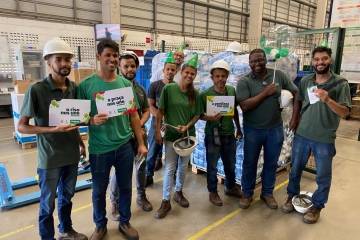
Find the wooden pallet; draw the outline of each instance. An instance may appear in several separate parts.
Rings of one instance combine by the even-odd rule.
[[[192,172],[195,174],[202,174],[206,173],[206,169],[198,166],[193,165],[192,168]],[[276,175],[278,176],[279,175],[284,173],[285,171],[288,172],[290,171],[290,164],[286,164],[285,166],[278,168]],[[217,173],[218,183],[223,184],[224,184],[225,180],[225,176],[223,176]],[[256,181],[257,184],[261,182],[261,178],[258,178]],[[236,184],[241,185],[241,183],[237,181],[236,180]]]

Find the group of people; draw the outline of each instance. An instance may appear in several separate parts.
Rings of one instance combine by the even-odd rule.
[[[197,54],[185,64],[182,47],[170,53],[163,67],[157,72],[158,79],[150,84],[148,92],[134,80],[140,61],[134,52],[128,51],[119,54],[119,45],[111,40],[103,40],[97,46],[96,58],[100,64],[100,71],[82,80],[78,86],[67,78],[71,70],[72,48],[58,37],[45,43],[43,56],[51,72],[48,77],[30,86],[26,92],[18,128],[19,133],[37,133],[39,186],[41,190],[39,217],[39,234],[42,240],[55,239],[54,218],[55,196],[58,189],[59,239],[87,240],[87,236],[74,230],[71,219],[72,199],[74,194],[80,154],[86,156],[86,150],[77,128],[69,124],[49,128],[49,99],[86,99],[91,101],[88,151],[93,185],[92,199],[93,207],[93,220],[96,226],[90,240],[101,240],[107,232],[106,195],[111,168],[115,168],[110,180],[111,218],[119,222],[118,229],[128,239],[139,239],[139,234],[131,224],[132,176],[135,156],[148,156],[136,171],[137,202],[145,212],[154,209],[146,194],[146,187],[152,184],[156,163],[159,169],[163,143],[165,147],[165,164],[162,202],[154,217],[163,219],[171,209],[170,200],[174,183],[173,200],[183,207],[189,207],[189,201],[184,197],[183,190],[190,156],[179,155],[172,144],[186,135],[195,136],[195,123],[200,119],[206,121],[205,136],[207,171],[207,186],[210,202],[217,206],[224,205],[217,191],[217,163],[220,155],[224,165],[225,177],[224,195],[239,198],[239,207],[245,209],[250,206],[254,192],[258,158],[263,147],[264,153],[264,165],[261,177],[262,188],[260,197],[270,209],[277,209],[278,205],[273,195],[277,163],[284,138],[281,115],[278,99],[283,88],[293,94],[293,113],[289,128],[296,132],[294,140],[289,184],[287,188],[288,196],[282,210],[287,213],[295,211],[290,199],[300,193],[300,179],[310,153],[314,153],[317,170],[316,181],[319,187],[312,196],[313,205],[304,216],[304,222],[315,223],[328,199],[331,181],[331,164],[335,151],[334,143],[340,119],[348,114],[350,106],[350,91],[346,81],[334,84],[342,78],[330,71],[331,59],[331,48],[319,47],[313,51],[312,62],[315,72],[303,78],[298,89],[283,72],[266,68],[266,53],[261,49],[254,49],[249,56],[250,72],[239,80],[236,88],[226,85],[231,67],[223,60],[215,61],[209,69],[214,85],[200,93],[194,87],[193,82],[197,73]],[[127,87],[132,87],[137,111],[129,114],[112,117],[97,111],[94,93]],[[206,114],[206,100],[208,96],[232,96],[234,100],[234,116],[227,116]],[[236,142],[244,137],[244,156],[241,189],[235,185]],[[318,88],[311,93],[322,101],[309,105],[309,86]],[[237,105],[241,108],[243,115],[243,135],[238,118]],[[151,128],[147,131],[144,126],[152,113]],[[30,117],[35,119],[35,127],[29,124]],[[328,90],[322,89],[329,85],[335,86]],[[116,73],[118,67],[121,77]]]

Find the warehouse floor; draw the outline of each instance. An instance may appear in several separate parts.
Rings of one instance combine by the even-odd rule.
[[[298,213],[285,214],[280,210],[271,210],[258,198],[260,189],[256,190],[252,206],[246,210],[238,209],[238,199],[222,195],[224,186],[219,184],[219,192],[225,206],[219,207],[212,205],[208,199],[205,174],[194,174],[189,170],[185,184],[184,192],[191,206],[185,210],[171,199],[172,208],[167,217],[161,220],[155,219],[155,212],[160,206],[162,193],[163,169],[155,173],[155,183],[147,189],[147,194],[155,209],[150,212],[144,212],[135,202],[136,190],[133,191],[132,214],[131,224],[138,230],[141,239],[171,239],[175,240],[190,239],[216,239],[220,240],[231,239],[252,239],[256,240],[269,239],[314,239],[318,240],[347,239],[359,239],[360,205],[358,200],[360,185],[360,142],[357,141],[360,124],[359,120],[343,121],[341,123],[336,143],[337,153],[333,163],[333,180],[328,204],[322,212],[318,223],[309,225],[302,222],[302,215]],[[16,142],[12,136],[14,130],[12,118],[2,118],[0,122],[0,163],[5,164],[11,181],[17,180],[36,175],[37,157],[37,148],[24,150]],[[0,239],[18,240],[23,239],[39,239],[37,228],[38,203],[0,212]],[[76,193],[73,199],[73,212],[72,216],[74,229],[85,234],[90,237],[95,227],[92,219],[91,188]],[[274,195],[281,207],[286,197],[286,190],[288,173],[284,171],[278,175]],[[109,218],[107,240],[118,239],[125,239],[117,229],[117,223]],[[302,190],[313,191],[316,187],[314,174],[304,173],[302,183]],[[37,185],[14,191],[17,196],[38,191]],[[79,176],[79,180],[91,178],[90,173]],[[55,222],[56,226],[58,222],[57,216]]]

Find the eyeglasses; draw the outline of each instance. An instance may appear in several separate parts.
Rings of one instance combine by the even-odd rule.
[[[250,64],[256,64],[257,63],[262,64],[266,62],[266,59],[265,58],[262,58],[258,59],[249,61]]]

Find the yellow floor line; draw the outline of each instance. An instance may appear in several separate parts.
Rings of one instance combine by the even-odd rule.
[[[24,231],[29,229],[35,226],[33,225],[31,225],[8,233],[0,236],[0,239],[3,239],[11,236]],[[93,206],[92,205],[91,202],[90,204],[84,205],[78,208],[72,210],[72,214],[73,213],[89,208]],[[163,178],[161,178],[154,181],[155,182],[159,182],[163,180]],[[132,191],[135,191],[136,189],[137,188],[132,188]],[[54,219],[57,219],[58,217],[59,216],[54,216]],[[109,197],[106,199],[109,200]]]
[[[0,158],[1,159],[3,159],[13,157],[24,155],[26,154],[37,153],[38,151],[37,150],[35,151],[27,152],[19,154],[12,155],[1,157]]]
[[[0,239],[3,239],[11,236],[16,234],[27,230],[34,227],[34,225],[30,225],[22,228],[8,233],[0,236]]]
[[[196,234],[187,239],[189,240],[193,240],[197,239],[205,234],[211,230],[225,222],[240,212],[244,210],[240,208],[234,211],[217,221],[211,225],[205,228]],[[275,191],[284,186],[287,184],[289,180],[287,180],[283,182],[275,187],[274,191]],[[260,199],[260,197],[258,197],[254,199],[251,204],[252,205],[259,201]]]
[[[15,139],[13,138],[15,137],[9,137],[11,138],[4,138],[0,139],[1,140]]]
[[[13,124],[12,126],[6,126],[0,127],[1,128],[8,128],[13,127],[14,128]]]
[[[359,144],[359,141],[350,139],[343,138],[341,137],[337,137],[337,139],[340,139],[353,142],[358,142]]]

